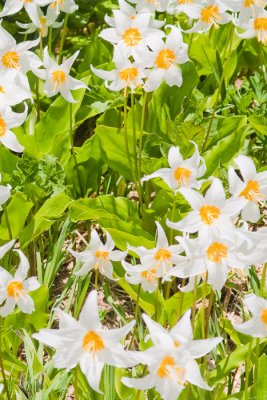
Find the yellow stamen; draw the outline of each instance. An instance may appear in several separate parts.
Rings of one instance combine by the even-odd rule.
[[[57,0],[51,3],[51,5],[52,8],[55,8],[61,4],[62,5],[63,5],[65,0]]]
[[[170,356],[166,356],[161,362],[159,367],[157,371],[157,375],[161,378],[175,379],[179,384],[183,384],[184,382],[185,370],[184,368],[180,368],[176,366],[174,358]]]
[[[203,205],[199,210],[200,217],[203,223],[210,225],[214,223],[214,220],[218,219],[221,213],[219,208],[215,206],[209,205]]]
[[[177,348],[181,346],[179,345],[181,345],[179,341],[175,340],[174,341],[174,346]]]
[[[264,197],[263,194],[260,193],[260,186],[258,182],[250,180],[247,184],[245,188],[243,190],[239,195],[245,197],[248,201],[252,201],[256,200],[257,201]]]
[[[206,252],[207,256],[207,258],[211,261],[215,263],[219,263],[223,260],[222,259],[227,257],[227,253],[228,249],[224,244],[216,242],[213,242],[208,248]]]
[[[12,51],[5,53],[2,57],[2,62],[5,68],[8,68],[15,69],[19,68],[19,60],[20,58],[17,52],[13,51]]]
[[[211,24],[215,23],[215,20],[221,20],[221,18],[219,14],[219,9],[217,5],[210,5],[206,7],[204,7],[201,11],[201,15],[200,19],[203,20],[201,21],[207,24]]]
[[[177,0],[178,4],[180,5],[184,4],[188,4],[193,3],[193,0]]]
[[[142,36],[140,32],[137,28],[129,28],[125,30],[122,36],[122,38],[124,41],[125,45],[129,47],[133,47],[138,45],[142,39]]]
[[[185,168],[176,168],[174,172],[174,177],[178,184],[188,184],[192,173],[191,171]]]
[[[161,69],[166,69],[166,70],[170,68],[176,60],[176,57],[174,52],[170,49],[164,49],[160,51],[159,52],[156,58],[155,63],[156,66]]]
[[[5,135],[7,128],[5,120],[1,117],[1,114],[0,117],[0,137]]]
[[[262,312],[261,313],[261,319],[262,321],[266,326],[267,329],[267,307],[265,310],[264,308]]]
[[[158,261],[162,261],[169,260],[171,257],[171,252],[167,249],[160,249],[155,253],[154,258]]]
[[[255,0],[244,0],[244,7],[248,8],[253,6],[255,2]]]
[[[53,71],[52,74],[51,80],[54,85],[54,91],[57,87],[61,87],[64,82],[66,81],[67,77],[66,73],[64,71],[58,70],[57,71]]]
[[[0,93],[5,94],[5,91],[3,87],[1,85],[0,87]]]
[[[109,253],[108,251],[104,250],[105,251],[97,250],[95,253],[95,257],[98,258],[99,258],[106,261],[108,259]]]
[[[125,81],[127,82],[131,82],[135,80],[138,76],[139,74],[138,69],[134,67],[129,67],[131,68],[126,68],[120,71],[119,74],[120,79]]]
[[[263,43],[265,46],[267,43],[267,18],[265,17],[259,17],[254,20],[254,28],[257,32],[257,37],[258,41]]]
[[[23,282],[19,281],[12,281],[14,282],[10,282],[7,287],[7,292],[8,296],[18,298],[21,293],[23,292]]]
[[[83,350],[85,351],[89,351],[93,353],[95,353],[101,350],[105,347],[102,339],[98,334],[93,331],[88,331],[84,337],[83,340]]]
[[[156,279],[156,274],[155,276],[156,270],[154,267],[153,269],[151,269],[147,271],[143,271],[141,274],[141,276],[149,282],[151,282]]]

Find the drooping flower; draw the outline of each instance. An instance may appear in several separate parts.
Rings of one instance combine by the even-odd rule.
[[[240,212],[245,203],[245,199],[239,198],[231,198],[226,200],[226,198],[223,186],[220,180],[216,178],[214,178],[209,188],[204,196],[192,189],[185,188],[181,188],[180,191],[185,198],[190,204],[194,210],[189,212],[187,216],[178,222],[172,222],[167,219],[166,224],[172,228],[183,232],[192,233],[199,232],[200,237],[204,238],[211,235],[221,236],[221,234],[225,235],[229,232],[231,233],[234,228],[232,221]]]
[[[176,192],[182,187],[187,187],[199,189],[203,181],[198,181],[197,179],[203,176],[206,170],[205,163],[203,159],[200,155],[196,144],[193,143],[195,147],[195,151],[193,155],[189,158],[184,160],[179,151],[179,147],[171,147],[168,154],[168,161],[170,168],[163,168],[156,171],[150,175],[143,177],[141,181],[146,181],[153,178],[159,177],[163,179],[167,184],[172,189]]]
[[[31,277],[26,280],[28,272],[30,266],[28,260],[21,250],[15,250],[18,252],[20,259],[20,263],[15,273],[14,277],[7,271],[0,266],[0,303],[4,305],[0,309],[0,316],[5,317],[11,313],[17,305],[20,310],[24,313],[31,314],[35,309],[33,300],[29,294],[29,292],[33,291],[39,288],[40,284],[36,277]]]
[[[47,19],[52,20],[58,16],[60,12],[63,12],[69,14],[74,13],[79,8],[77,4],[76,4],[74,0],[50,0],[50,2],[49,6],[47,10]]]
[[[157,288],[159,279],[157,275],[157,271],[155,267],[150,267],[146,265],[139,264],[135,265],[133,265],[125,261],[122,261],[122,265],[124,268],[126,272],[125,278],[127,282],[137,285],[137,284],[141,284],[142,289],[150,293],[154,292]]]
[[[56,349],[56,353],[53,357],[53,361],[56,368],[64,368],[70,370],[79,364],[91,387],[100,394],[101,392],[99,387],[102,371],[105,364],[120,367],[128,367],[138,364],[134,356],[136,352],[125,351],[120,342],[134,326],[135,321],[132,321],[121,328],[108,330],[103,328],[99,318],[97,304],[97,291],[91,291],[83,307],[78,320],[63,312],[60,320],[59,329],[43,329],[32,336],[37,340]]]
[[[28,109],[25,103],[25,109],[23,113],[17,113],[13,112],[9,106],[5,106],[4,104],[0,103],[0,141],[3,145],[11,150],[19,153],[23,152],[24,148],[19,143],[15,134],[10,129],[15,128],[21,126],[25,120],[27,116]]]
[[[244,297],[244,303],[252,314],[252,318],[245,322],[241,324],[233,324],[234,329],[244,334],[259,338],[262,337],[267,337],[267,300],[261,297],[259,297],[254,294],[249,294]]]
[[[59,22],[56,22],[57,14],[53,15],[50,19],[47,15],[45,16],[41,8],[39,6],[37,9],[38,17],[38,21],[33,22],[29,23],[20,23],[18,20],[16,23],[23,31],[18,33],[25,34],[23,35],[33,33],[38,30],[40,33],[41,37],[46,37],[48,33],[48,28],[50,27],[54,28],[58,28],[62,26],[63,25],[63,21]]]
[[[39,17],[38,16],[38,7],[43,6],[49,4],[51,0],[6,0],[4,6],[3,10],[0,13],[0,18],[10,15],[16,14],[17,13],[24,7],[31,20],[36,24],[38,24]]]
[[[122,382],[127,386],[141,390],[146,390],[155,387],[164,400],[176,400],[185,386],[185,382],[189,382],[206,390],[213,390],[204,381],[201,376],[198,365],[195,359],[204,356],[223,339],[219,337],[211,339],[199,340],[194,341],[190,319],[191,310],[188,310],[176,325],[169,332],[145,315],[143,317],[149,330],[149,336],[155,345],[143,352],[142,356],[148,367],[148,373],[145,377],[135,379],[123,377]]]
[[[117,69],[111,71],[107,71],[100,69],[96,69],[91,65],[92,71],[99,77],[105,80],[105,84],[108,89],[114,91],[121,91],[123,88],[126,96],[128,86],[133,92],[137,87],[143,87],[143,80],[146,76],[145,70],[142,65],[131,61],[123,54],[121,46],[114,46],[114,55],[113,60]],[[111,81],[111,83],[107,82]]]
[[[27,99],[31,99],[32,95],[29,87],[25,87],[22,85],[20,80],[17,80],[17,77],[13,74],[9,72],[0,72],[0,103],[8,106],[12,106],[18,104]]]
[[[249,19],[245,21],[241,21],[241,22],[238,26],[244,30],[246,31],[242,33],[241,33],[236,30],[237,35],[242,38],[245,39],[249,39],[255,37],[256,37],[258,41],[264,43],[262,44],[267,45],[267,12],[263,9],[257,9]],[[237,22],[236,25],[238,24]]]
[[[70,70],[80,51],[78,51],[72,56],[59,65],[49,56],[47,47],[44,51],[44,60],[43,62],[45,69],[39,69],[34,71],[36,75],[40,78],[45,80],[43,88],[45,94],[49,97],[55,96],[59,92],[66,101],[72,103],[76,103],[70,91],[88,87],[83,82],[76,79],[70,76]]]
[[[245,204],[241,214],[243,219],[246,221],[257,222],[260,217],[260,212],[258,204],[266,200],[267,198],[267,171],[257,173],[255,165],[252,159],[243,155],[241,155],[234,159],[234,160],[240,170],[241,176],[242,174],[242,179],[238,176],[233,167],[230,167],[228,172],[229,186],[229,191],[233,196],[241,198],[245,200]]]
[[[74,251],[69,248],[69,252],[79,261],[83,262],[83,267],[75,274],[78,276],[83,275],[94,269],[99,271],[100,273],[104,275],[110,279],[113,279],[113,270],[112,261],[120,261],[125,258],[127,252],[122,252],[118,250],[113,250],[115,246],[114,242],[108,232],[106,232],[106,242],[104,245],[101,241],[96,230],[93,229],[91,233],[91,240],[89,244],[89,249],[82,252],[78,252]]]

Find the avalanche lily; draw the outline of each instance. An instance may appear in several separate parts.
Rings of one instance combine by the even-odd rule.
[[[163,168],[156,171],[150,175],[143,177],[141,181],[146,181],[158,177],[162,178],[170,188],[176,192],[182,187],[189,187],[199,189],[203,181],[196,180],[205,174],[206,169],[204,159],[200,155],[196,144],[192,142],[195,147],[195,151],[193,155],[189,158],[184,160],[179,151],[179,147],[171,147],[168,154],[168,161],[170,168]]]
[[[6,0],[3,10],[0,13],[0,18],[10,15],[16,14],[17,13],[24,7],[31,20],[36,24],[38,24],[39,17],[38,14],[38,9],[40,6],[44,6],[50,3],[51,0]]]
[[[11,150],[19,153],[23,152],[24,148],[20,145],[15,134],[10,129],[15,128],[21,126],[25,120],[27,116],[28,109],[25,103],[25,109],[23,113],[17,113],[13,112],[9,106],[5,106],[4,104],[0,103],[0,141],[3,145]]]
[[[241,324],[233,324],[233,326],[237,331],[250,336],[259,338],[263,337],[267,337],[267,300],[261,297],[259,297],[254,294],[250,294],[245,296],[244,303],[252,314],[252,318],[249,320]]]
[[[59,329],[43,329],[38,333],[32,336],[42,343],[55,348],[56,352],[53,357],[53,361],[56,368],[65,368],[69,371],[79,364],[91,387],[100,394],[101,392],[99,386],[103,368],[105,364],[120,367],[129,367],[137,364],[134,355],[137,352],[125,351],[120,342],[134,326],[135,321],[130,322],[121,328],[108,330],[103,328],[99,319],[97,303],[97,291],[91,291],[83,307],[78,321],[66,313],[62,311],[59,327]]]
[[[113,279],[113,267],[111,261],[120,261],[126,257],[127,252],[122,252],[117,250],[113,250],[115,246],[114,242],[108,232],[106,232],[106,239],[107,239],[105,244],[102,243],[95,229],[91,231],[91,240],[89,245],[89,249],[82,252],[78,252],[74,251],[69,248],[68,250],[77,260],[83,262],[83,267],[75,275],[79,276],[83,275],[94,269],[99,271],[100,273],[104,275],[110,279]]]
[[[0,266],[0,304],[5,303],[0,309],[0,314],[3,318],[12,313],[16,305],[22,312],[27,314],[31,314],[35,309],[33,300],[28,293],[37,289],[40,287],[40,283],[38,282],[36,277],[31,277],[26,280],[28,272],[30,266],[28,260],[21,250],[15,250],[19,255],[20,259],[20,263],[14,277],[7,271]],[[7,245],[8,247],[11,243]]]

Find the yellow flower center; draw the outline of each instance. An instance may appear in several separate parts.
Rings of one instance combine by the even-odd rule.
[[[95,253],[95,257],[98,258],[99,258],[106,261],[108,259],[109,253],[109,252],[105,250],[103,251],[97,250]]]
[[[257,37],[258,41],[263,43],[265,46],[267,43],[267,18],[265,17],[259,17],[254,20],[254,28],[257,32]]]
[[[4,95],[5,92],[4,88],[1,86],[0,87],[0,93],[3,93]]]
[[[220,210],[218,207],[210,205],[203,205],[199,210],[199,214],[201,219],[203,223],[210,225],[214,223],[214,220],[218,219],[220,215]]]
[[[1,117],[1,114],[0,116],[0,137],[5,135],[6,131],[6,124],[5,120]]]
[[[60,5],[60,4],[63,5],[65,0],[57,0],[51,3],[51,7],[54,8]]]
[[[160,249],[155,253],[154,258],[158,261],[162,261],[169,260],[171,257],[171,252],[167,249]]]
[[[24,0],[24,3],[30,3],[34,0]]]
[[[122,38],[126,46],[131,47],[137,46],[140,42],[142,40],[142,36],[140,32],[137,28],[129,28],[125,30],[122,36]]]
[[[211,261],[215,263],[219,263],[223,260],[222,259],[227,257],[227,253],[228,249],[224,244],[216,242],[213,242],[208,248],[206,252],[207,256],[207,258]]]
[[[157,375],[161,378],[163,379],[164,378],[173,379],[179,383],[179,384],[183,384],[184,383],[185,369],[177,367],[175,363],[175,362],[174,358],[170,356],[166,356],[161,362],[159,367],[157,371]]]
[[[181,345],[179,341],[175,340],[174,341],[174,346],[177,348],[181,346],[179,345]]]
[[[189,170],[185,168],[176,168],[174,172],[174,177],[178,184],[188,184],[189,181],[192,174],[193,173]]]
[[[138,76],[139,74],[138,69],[134,67],[129,67],[131,68],[126,68],[120,71],[119,75],[120,79],[125,81],[127,82],[131,82],[135,80]]]
[[[154,268],[155,269],[151,269],[147,271],[143,271],[141,274],[141,276],[149,282],[152,282],[156,277],[155,272],[156,274],[156,269]]]
[[[261,314],[261,318],[262,322],[266,325],[267,328],[267,307],[265,310],[264,308]]]
[[[7,287],[7,292],[8,296],[18,298],[20,293],[23,292],[23,282],[19,281],[12,281],[14,282],[10,282]]]
[[[214,23],[214,20],[220,20],[221,18],[219,14],[219,9],[217,5],[210,5],[206,7],[204,7],[201,11],[201,15],[200,19],[205,23],[207,24],[211,24]]]
[[[102,339],[98,334],[93,331],[88,331],[84,337],[83,340],[83,350],[85,351],[89,351],[93,353],[95,353],[101,350],[105,347]]]
[[[8,68],[15,69],[19,68],[19,60],[20,58],[17,52],[13,51],[12,51],[5,53],[2,57],[2,62],[5,68]]]
[[[51,80],[54,85],[54,91],[57,87],[61,87],[64,82],[66,81],[67,77],[66,73],[64,71],[58,70],[57,71],[53,71],[52,74]]]
[[[180,5],[184,4],[188,4],[193,3],[193,0],[177,0],[177,3]]]
[[[166,70],[170,68],[176,60],[176,57],[174,53],[171,49],[164,49],[160,51],[159,52],[156,58],[155,63],[156,66],[161,69],[166,69]]]
[[[244,7],[248,8],[253,6],[255,2],[255,0],[244,0]]]
[[[264,196],[260,193],[260,187],[258,182],[250,180],[247,184],[245,188],[243,190],[239,195],[244,197],[249,201],[258,200]]]

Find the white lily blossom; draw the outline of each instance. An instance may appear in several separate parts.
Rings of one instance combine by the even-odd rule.
[[[52,18],[48,18],[47,15],[45,16],[41,8],[39,6],[37,9],[38,16],[38,20],[34,22],[28,23],[21,23],[18,21],[16,21],[16,24],[24,31],[18,32],[25,35],[26,34],[30,34],[35,32],[39,30],[41,37],[46,37],[48,33],[48,28],[50,27],[54,28],[58,28],[62,26],[64,21],[60,22],[56,22],[57,14],[53,15]]]
[[[51,0],[6,0],[4,6],[3,10],[0,13],[0,18],[18,13],[22,8],[25,8],[25,10],[29,16],[32,21],[36,24],[38,24],[39,17],[38,14],[38,7],[43,6],[49,4]]]
[[[206,168],[204,159],[200,156],[197,145],[193,142],[195,147],[195,151],[193,155],[188,159],[184,159],[180,153],[179,147],[171,147],[168,153],[168,161],[170,168],[164,168],[160,169],[149,175],[145,176],[141,179],[142,182],[158,177],[163,179],[170,188],[175,192],[179,191],[180,187],[188,187],[198,189],[200,188],[203,181],[197,180],[205,174]]]
[[[147,46],[152,46],[152,43],[160,39],[164,36],[164,32],[158,29],[151,28],[150,24],[151,18],[151,13],[141,13],[137,15],[134,19],[129,18],[128,16],[119,10],[114,10],[113,13],[114,15],[115,27],[108,28],[103,30],[98,36],[114,44],[119,44],[126,58],[130,56],[135,56],[137,50],[147,51]]]
[[[267,11],[262,8],[258,9],[256,9],[252,16],[248,19],[245,21],[241,20],[239,24],[239,26],[237,21],[236,24],[246,32],[241,33],[237,30],[236,29],[236,34],[240,37],[244,39],[249,39],[255,37],[256,37],[258,41],[264,43],[262,44],[267,45]]]
[[[21,126],[27,117],[28,109],[27,105],[25,103],[25,109],[23,113],[17,113],[13,112],[9,106],[5,106],[4,104],[0,103],[0,141],[3,145],[11,150],[20,153],[24,151],[24,147],[20,145],[16,136],[10,129],[15,128]]]
[[[231,21],[232,17],[231,15],[227,13],[228,8],[219,1],[215,0],[203,0],[202,2],[193,4],[189,4],[183,11],[187,14],[189,18],[198,20],[192,28],[186,31],[187,33],[191,33],[195,32],[200,33],[204,32],[208,30],[213,26],[217,27],[222,24],[225,24]]]
[[[214,178],[209,188],[204,196],[193,189],[185,188],[181,188],[180,192],[190,204],[193,209],[194,210],[189,212],[187,216],[178,222],[166,221],[167,225],[172,228],[183,232],[192,233],[199,232],[199,236],[203,238],[213,235],[219,236],[231,233],[234,228],[233,219],[238,215],[245,203],[245,199],[241,198],[231,198],[226,200],[226,197],[222,183],[218,178]]]
[[[121,328],[113,329],[108,330],[102,327],[99,317],[97,303],[97,291],[91,291],[87,298],[81,312],[78,321],[63,311],[61,314],[59,329],[41,329],[38,334],[31,335],[36,339],[42,343],[55,348],[56,352],[53,357],[53,361],[56,368],[64,368],[70,370],[79,364],[91,387],[100,394],[101,392],[99,387],[102,371],[105,364],[120,367],[129,367],[137,364],[135,357],[135,352],[125,351],[120,341],[128,334],[136,322],[132,321]]]
[[[252,318],[245,322],[241,324],[233,324],[234,329],[244,334],[259,338],[263,337],[267,337],[267,300],[261,297],[259,297],[254,294],[250,294],[245,296],[244,303],[252,314]]]
[[[152,51],[147,52],[141,49],[136,50],[136,60],[140,61],[143,59],[147,67],[154,67],[148,71],[148,78],[144,86],[144,90],[148,92],[153,91],[158,88],[164,80],[170,86],[181,86],[183,82],[182,71],[181,73],[180,65],[185,63],[189,60],[188,55],[188,45],[183,42],[183,38],[180,30],[176,26],[171,26],[171,30],[164,42],[162,39],[154,40],[149,46]]]
[[[154,271],[156,277],[163,278],[163,281],[166,280],[167,274],[172,268],[174,264],[175,265],[185,258],[179,254],[183,251],[182,245],[169,245],[168,240],[164,231],[161,225],[156,221],[157,231],[157,237],[156,246],[152,249],[148,249],[143,246],[136,247],[128,246],[128,249],[136,253],[139,257],[142,265],[147,268],[147,270]]]
[[[166,11],[168,6],[169,0],[128,0],[132,3],[137,5],[136,6],[137,11],[148,12],[153,12],[157,11],[161,12]]]
[[[133,265],[123,260],[122,265],[126,272],[125,279],[128,282],[136,285],[141,284],[142,289],[147,292],[152,293],[157,289],[159,279],[157,275],[157,271],[155,267],[150,268],[150,267],[141,264]]]
[[[45,81],[43,88],[45,94],[49,97],[55,96],[56,94],[60,93],[67,102],[74,103],[76,102],[73,97],[71,91],[87,87],[83,82],[76,79],[70,76],[70,70],[72,66],[79,54],[79,50],[66,60],[60,65],[59,65],[49,56],[47,47],[44,51],[44,60],[43,62],[45,69],[39,69],[34,71],[37,76]]]
[[[176,400],[185,386],[186,381],[206,390],[213,390],[204,381],[201,376],[198,365],[195,359],[201,357],[210,352],[212,348],[222,341],[220,337],[202,340],[193,340],[192,328],[190,318],[191,311],[189,309],[180,320],[169,332],[146,315],[142,315],[149,330],[149,337],[153,340],[154,346],[143,352],[142,357],[148,368],[148,373],[145,377],[136,379],[123,377],[122,382],[127,386],[141,390],[146,390],[155,387],[164,400]]]
[[[114,55],[113,60],[117,68],[111,71],[107,71],[100,69],[96,69],[91,64],[91,68],[95,75],[105,80],[105,84],[108,89],[112,91],[119,91],[123,89],[126,96],[128,86],[133,92],[137,87],[142,87],[144,83],[143,79],[146,77],[146,72],[142,65],[135,62],[131,62],[123,53],[120,45],[114,47]]]
[[[42,64],[41,60],[32,52],[28,50],[35,47],[39,44],[40,40],[39,38],[33,41],[25,41],[21,43],[17,44],[15,39],[2,27],[0,22],[0,72],[12,71],[15,74],[24,75],[30,70],[34,71],[35,69],[40,67]]]
[[[62,12],[69,14],[73,13],[78,10],[78,6],[75,2],[74,0],[50,0],[50,2],[49,6],[47,10],[47,17],[49,20],[53,20],[55,18]]]
[[[9,184],[6,186],[0,185],[0,207],[3,203],[4,204],[7,202],[11,195],[11,187]],[[0,173],[0,183],[2,178]],[[1,257],[1,250],[0,252],[0,259]]]
[[[32,95],[29,87],[24,87],[14,74],[9,71],[5,72],[1,71],[0,74],[0,103],[9,106],[13,106],[22,102],[27,99],[32,99]]]
[[[83,267],[76,273],[77,277],[85,274],[92,270],[99,270],[100,273],[104,275],[110,279],[113,279],[113,270],[112,261],[119,261],[123,260],[126,256],[128,252],[122,252],[118,250],[114,250],[115,244],[108,232],[106,232],[106,242],[107,243],[103,244],[99,237],[97,232],[93,229],[91,233],[91,240],[89,244],[89,249],[82,252],[78,252],[74,251],[69,248],[68,251],[79,261],[83,263]]]
[[[20,263],[15,273],[14,277],[7,271],[0,266],[0,304],[4,304],[0,309],[0,314],[3,318],[12,313],[16,305],[24,313],[31,314],[35,309],[33,300],[28,293],[37,289],[40,287],[40,283],[38,282],[37,277],[31,277],[27,279],[27,275],[30,267],[29,262],[27,258],[21,250],[15,250],[19,255],[20,259]],[[10,242],[8,246],[11,244]]]
[[[241,214],[243,219],[246,221],[257,222],[260,217],[260,212],[258,204],[267,200],[267,171],[257,173],[255,165],[252,159],[243,155],[241,155],[234,159],[234,161],[239,169],[242,176],[242,179],[238,176],[233,167],[230,167],[228,172],[229,188],[230,193],[237,198],[240,197],[245,200],[245,204]]]

